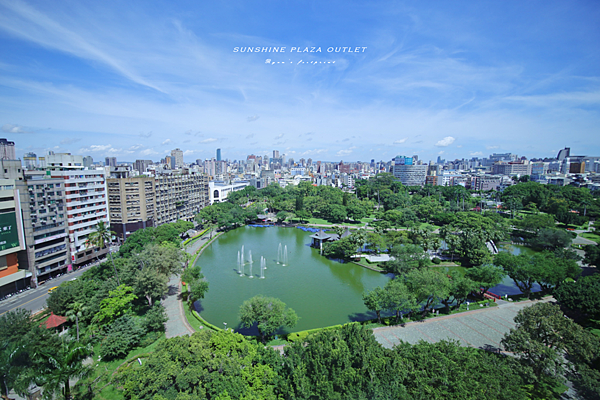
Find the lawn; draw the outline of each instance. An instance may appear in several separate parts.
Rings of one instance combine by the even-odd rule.
[[[580,234],[582,237],[596,242],[600,244],[600,235],[592,233],[585,232]]]

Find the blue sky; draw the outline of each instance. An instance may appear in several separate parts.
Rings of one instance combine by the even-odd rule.
[[[598,1],[431,1],[427,2],[341,1],[290,2],[260,1],[199,2],[195,1],[0,1],[0,136],[16,142],[18,158],[30,150],[41,156],[49,150],[93,156],[96,161],[114,155],[118,160],[159,159],[177,147],[185,151],[185,161],[214,157],[218,147],[226,159],[241,159],[249,154],[264,155],[275,149],[289,157],[331,161],[390,160],[397,154],[418,155],[421,159],[482,157],[495,152],[510,152],[531,157],[555,156],[559,149],[568,145],[576,155],[600,155],[600,8]],[[284,53],[233,52],[235,47],[287,47]],[[359,52],[327,52],[329,47],[367,47]],[[293,47],[322,49],[320,53],[289,52]]]

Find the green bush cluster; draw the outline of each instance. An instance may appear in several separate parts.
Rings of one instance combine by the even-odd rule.
[[[435,257],[431,260],[433,264],[439,265],[441,263],[441,259],[437,257]]]
[[[108,329],[108,332],[103,342],[100,350],[100,354],[103,359],[108,360],[125,357],[129,352],[132,349],[139,344],[141,339],[145,332],[143,327],[131,316],[127,314],[114,321]]]
[[[307,330],[291,333],[287,335],[287,340],[291,342],[304,342],[307,337],[318,332],[326,331],[330,330],[339,329],[347,325],[359,325],[358,321],[346,324],[340,324],[326,327]]]

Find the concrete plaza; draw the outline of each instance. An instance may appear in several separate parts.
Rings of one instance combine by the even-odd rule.
[[[539,301],[524,301],[516,303],[504,302],[496,307],[477,309],[453,315],[434,317],[421,322],[410,322],[404,325],[376,328],[373,331],[377,341],[387,348],[391,348],[402,340],[414,344],[422,340],[433,343],[446,339],[457,340],[461,345],[490,350],[502,350],[500,343],[505,333],[509,332],[510,328],[514,328],[515,324],[513,320],[519,310],[534,304]],[[554,301],[550,297],[541,301]]]

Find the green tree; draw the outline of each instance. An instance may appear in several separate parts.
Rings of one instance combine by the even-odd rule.
[[[294,327],[299,319],[294,310],[287,308],[285,304],[279,299],[257,295],[250,299],[245,301],[240,308],[239,315],[242,325],[249,328],[255,325],[257,326],[260,338],[264,344],[266,341],[266,337],[270,335],[282,327]]]
[[[420,246],[409,244],[403,244],[401,245],[396,245],[392,247],[390,261],[387,262],[385,268],[391,273],[403,275],[415,269],[420,269],[430,265],[430,260],[429,256]]]
[[[144,268],[148,268],[154,270],[167,277],[174,275],[180,275],[185,256],[185,254],[179,247],[166,243],[162,245],[152,244],[147,245],[139,256],[141,262]]]
[[[155,331],[165,331],[165,328],[164,324],[168,321],[168,317],[165,309],[163,305],[159,303],[155,303],[146,313],[144,317],[143,327],[146,331],[150,332]]]
[[[542,229],[547,229],[555,227],[555,221],[553,216],[549,214],[537,214],[535,215],[528,215],[523,218],[523,220],[517,222],[516,225],[520,228],[524,230],[538,233]]]
[[[208,282],[204,278],[204,276],[201,272],[201,268],[199,265],[195,265],[195,266],[187,268],[184,272],[182,276],[182,280],[188,284],[188,301],[192,304],[198,300],[202,299],[208,290]]]
[[[441,300],[441,302],[445,305],[448,312],[450,311],[450,303],[455,302],[457,307],[466,302],[468,295],[478,289],[478,283],[468,278],[463,276],[458,271],[452,271],[449,277],[449,294],[447,298]]]
[[[556,382],[562,380],[562,374],[565,369],[565,360],[561,355],[566,354],[566,359],[577,364],[589,363],[596,359],[600,353],[600,339],[587,331],[570,319],[565,317],[558,305],[547,303],[538,303],[532,306],[520,310],[515,318],[516,328],[505,335],[501,342],[505,349],[515,353],[528,366],[532,368],[535,378],[534,382],[536,390],[544,395],[548,392],[548,386],[554,386]]]
[[[448,297],[450,288],[450,283],[447,276],[435,270],[426,268],[424,269],[416,269],[409,272],[405,277],[405,283],[408,288],[415,296],[417,303],[424,304],[423,311],[426,312],[442,300]]]
[[[94,322],[101,324],[105,324],[110,323],[119,317],[130,311],[132,306],[131,302],[138,297],[133,293],[133,288],[125,285],[121,285],[115,290],[111,290],[108,297],[101,301],[99,311],[94,318]]]
[[[404,283],[401,279],[393,279],[388,281],[384,287],[384,292],[385,304],[384,309],[395,312],[396,314],[396,322],[400,321],[400,315],[401,311],[408,311],[409,313],[418,310],[419,306],[413,294]]]
[[[324,243],[323,248],[323,255],[330,258],[347,260],[356,254],[357,248],[356,243],[349,237],[348,237],[332,242],[328,242]]]
[[[67,313],[66,315],[71,321],[75,320],[76,324],[76,340],[79,341],[79,320],[83,315],[83,314],[86,309],[86,308],[83,303],[79,302],[75,302],[71,304],[70,309]]]
[[[504,278],[506,274],[502,268],[491,264],[484,264],[486,265],[477,266],[469,268],[466,272],[465,276],[470,279],[476,282],[482,289],[482,296],[491,288],[501,283]]]
[[[383,288],[377,287],[372,290],[367,292],[364,292],[362,296],[363,297],[363,301],[367,309],[375,312],[377,316],[378,323],[382,324],[381,323],[381,310],[386,309],[387,299],[387,295]]]
[[[596,318],[600,318],[600,273],[580,278],[575,282],[569,282],[562,285],[554,291],[553,295],[560,304],[573,310],[577,310],[586,315]]]
[[[168,291],[168,277],[157,270],[148,267],[137,271],[134,283],[134,292],[138,298],[141,297],[145,297],[150,307],[153,305],[153,299],[159,298]]]
[[[25,397],[29,383],[24,377],[23,371],[27,366],[27,353],[25,345],[15,341],[11,342],[3,338],[0,342],[0,391],[2,398],[8,400],[9,392],[14,389],[19,394]]]
[[[108,360],[125,357],[131,349],[138,345],[144,333],[144,329],[129,315],[125,314],[118,318],[109,326],[107,334],[103,341],[100,350],[100,354],[103,359]]]
[[[37,377],[36,382],[39,386],[43,386],[43,394],[45,398],[54,398],[55,394],[60,390],[65,400],[71,399],[71,392],[70,381],[74,379],[80,379],[89,375],[92,371],[91,366],[87,365],[83,365],[83,361],[93,354],[93,350],[90,344],[84,345],[77,341],[71,340],[68,338],[62,338],[58,347],[44,349],[39,353],[35,355],[37,362]]]
[[[600,266],[600,247],[597,245],[586,245],[584,248],[585,254],[585,258],[584,256],[583,262],[589,265],[591,265]]]
[[[241,399],[274,400],[278,398],[275,394],[276,383],[280,380],[276,375],[272,365],[278,364],[273,360],[282,361],[272,348],[266,348],[260,344],[251,342],[239,334],[230,332],[215,332],[205,329],[190,336],[183,336],[161,341],[154,352],[150,354],[141,366],[120,368],[118,379],[122,385],[125,399],[153,400],[160,399],[195,399],[200,398],[210,400]]]
[[[506,252],[501,252],[495,256],[494,263],[502,268],[510,278],[514,281],[516,285],[525,296],[529,298],[534,284],[534,283],[542,279],[542,273],[540,267],[535,263],[533,258],[522,254],[516,256]]]
[[[536,236],[529,240],[529,245],[536,248],[543,249],[554,250],[566,247],[571,245],[572,239],[571,234],[563,230],[554,228],[549,228],[545,229],[541,229]]]
[[[346,209],[343,205],[337,204],[329,204],[325,209],[323,213],[323,217],[327,220],[331,222],[344,222],[347,218],[347,213]]]
[[[116,235],[116,233],[112,231],[105,225],[104,221],[100,220],[96,226],[95,231],[90,233],[86,241],[86,247],[97,247],[103,249],[108,245],[109,247],[112,240],[112,236]],[[112,258],[112,254],[109,248],[109,257],[110,257],[116,279],[119,286],[120,284],[118,274]]]

